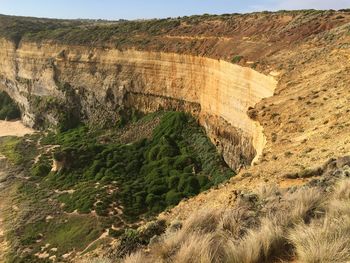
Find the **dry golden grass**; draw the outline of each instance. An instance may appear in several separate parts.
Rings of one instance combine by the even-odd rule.
[[[217,225],[222,216],[223,212],[222,210],[216,209],[204,209],[195,214],[192,215],[189,219],[184,222],[183,226],[182,231],[187,233],[192,232],[200,232],[207,233],[215,231],[217,227]]]
[[[149,261],[141,251],[138,251],[134,253],[130,255],[129,255],[125,258],[123,262],[126,263],[141,263],[139,262],[147,263],[152,261]]]
[[[289,238],[295,248],[298,259],[302,262],[312,263],[317,262],[350,262],[350,216],[348,215],[340,218],[335,218],[327,217],[320,222],[316,222],[309,225],[305,224],[301,224],[291,231]]]
[[[112,261],[110,259],[106,258],[92,258],[94,259],[89,259],[83,262],[86,263],[112,263]]]
[[[240,241],[238,245],[235,245],[233,241],[229,242],[228,251],[229,257],[227,262],[238,263],[261,262],[267,260],[277,251],[281,250],[285,244],[285,239],[283,235],[283,229],[275,223],[268,219],[264,218],[261,223],[261,225],[258,229],[249,231],[245,237]]]
[[[274,186],[261,188],[257,193],[258,199],[254,201],[237,201],[236,206],[229,209],[207,209],[194,214],[183,223],[183,227],[177,231],[168,232],[162,236],[159,242],[151,245],[146,255],[139,252],[128,257],[124,262],[129,263],[148,262],[201,263],[251,263],[288,261],[296,257],[300,262],[345,262],[350,261],[350,179],[344,179],[336,184],[331,193],[327,193],[320,187],[302,187],[293,191],[282,191]]]
[[[285,219],[289,221],[290,224],[294,224],[300,221],[307,221],[317,213],[322,213],[323,208],[325,200],[323,195],[320,189],[316,188],[312,188],[308,189],[300,189],[296,192],[288,196],[289,201],[293,204],[290,211],[280,211],[285,214]]]
[[[339,181],[336,185],[333,195],[333,199],[335,200],[348,201],[350,200],[350,179],[344,179],[346,180]]]
[[[350,179],[346,179],[337,183],[334,191],[330,197],[326,207],[326,216],[315,220],[308,225],[304,223],[298,225],[290,231],[289,239],[295,248],[295,251],[299,259],[303,262],[350,262]]]
[[[257,225],[257,221],[255,217],[255,213],[249,209],[249,207],[243,205],[238,207],[235,209],[230,209],[224,212],[220,218],[218,224],[218,228],[224,232],[230,234],[234,238],[238,240],[246,233],[248,229],[252,227],[253,225]]]
[[[215,262],[220,263],[218,262],[223,262],[224,253],[223,246],[223,239],[216,233],[208,233],[204,234],[200,233],[191,233],[186,239],[176,254],[174,258],[174,262],[179,263],[190,263],[195,262],[208,263]]]

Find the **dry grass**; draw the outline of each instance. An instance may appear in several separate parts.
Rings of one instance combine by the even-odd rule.
[[[337,184],[326,206],[326,216],[315,220],[308,225],[304,223],[296,226],[290,233],[289,238],[291,242],[295,247],[295,251],[299,259],[303,262],[350,262],[350,179],[346,179],[337,183]]]
[[[141,263],[141,262],[145,263],[149,263],[152,261],[149,261],[141,251],[138,251],[132,254],[127,256],[123,261],[125,263]]]
[[[218,209],[204,209],[193,215],[187,220],[184,222],[183,226],[182,231],[187,233],[192,232],[198,232],[207,233],[215,231],[218,223],[221,217],[222,217],[223,211]]]
[[[323,212],[324,203],[325,201],[324,196],[319,188],[312,188],[308,189],[300,189],[286,198],[293,204],[290,211],[280,211],[289,217],[284,216],[286,220],[288,220],[290,224],[295,224],[300,221],[304,221],[308,222],[314,216]]]
[[[88,263],[112,263],[112,261],[110,259],[106,258],[92,258],[94,259],[89,259],[83,262]]]
[[[203,210],[193,215],[187,220],[184,223],[180,231],[170,232],[163,236],[161,244],[156,244],[157,249],[155,249],[157,258],[160,258],[166,261],[171,259],[178,251],[182,249],[183,253],[185,253],[184,243],[188,247],[189,240],[193,240],[202,235],[203,239],[201,244],[204,248],[205,243],[208,239],[207,233],[214,233],[219,222],[222,211],[215,209],[209,209],[207,210]]]
[[[275,253],[281,251],[285,245],[286,241],[283,234],[283,229],[274,222],[266,218],[264,218],[261,223],[261,225],[259,229],[249,231],[245,237],[236,245],[234,244],[235,242],[231,240],[228,247],[229,261],[225,262],[240,263],[263,262],[274,257]]]
[[[214,263],[224,262],[225,258],[225,251],[223,247],[223,243],[224,239],[217,233],[209,233],[205,234],[197,233],[191,233],[186,239],[176,254],[174,258],[174,262],[179,263],[190,263],[194,262],[209,263],[213,262]]]
[[[296,257],[301,262],[346,262],[350,260],[350,179],[345,179],[335,185],[331,194],[318,187],[302,187],[296,190],[283,191],[273,186],[264,187],[257,192],[258,199],[248,201],[243,198],[238,201],[235,207],[228,209],[209,209],[196,213],[183,223],[183,227],[176,231],[169,231],[161,238],[159,242],[150,246],[147,255],[139,252],[127,258],[124,262],[148,262],[201,263],[248,263],[288,261]]]
[[[256,214],[252,211],[247,206],[241,205],[243,206],[239,206],[235,209],[228,210],[224,212],[220,218],[219,222],[217,227],[222,231],[231,235],[235,239],[239,239],[253,226],[257,226],[258,223],[256,218]]]
[[[309,225],[301,224],[291,231],[289,238],[294,246],[298,259],[302,262],[312,263],[315,262],[349,262],[350,258],[350,216],[348,215],[340,218],[335,218],[327,217],[321,222],[316,222]]]
[[[340,181],[336,184],[335,189],[333,195],[333,199],[338,200],[344,201],[349,201],[350,199],[350,179],[346,179],[341,181]]]

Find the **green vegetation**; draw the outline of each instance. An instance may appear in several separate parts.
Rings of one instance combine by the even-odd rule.
[[[231,61],[232,63],[236,64],[240,62],[243,58],[243,56],[237,55],[238,56],[234,56]]]
[[[92,242],[98,238],[102,233],[106,226],[112,224],[106,220],[100,220],[96,217],[91,215],[68,214],[64,214],[59,206],[60,204],[55,200],[57,195],[52,190],[40,185],[40,181],[35,178],[31,178],[28,180],[14,183],[16,188],[14,205],[18,207],[18,211],[10,214],[9,219],[17,224],[10,224],[7,234],[7,239],[11,244],[12,253],[8,257],[8,262],[24,263],[25,262],[48,262],[47,259],[40,259],[33,255],[39,253],[48,253],[52,256],[59,258],[63,255],[72,251],[82,251]],[[30,248],[31,253],[21,253],[17,252]]]
[[[163,231],[165,226],[160,223],[145,230],[135,230],[140,219],[149,219],[167,208],[178,204],[181,200],[195,195],[230,178],[234,173],[228,168],[195,119],[181,112],[160,112],[142,117],[133,114],[129,121],[125,118],[124,127],[142,125],[146,123],[153,123],[156,117],[158,123],[149,139],[139,139],[131,143],[123,144],[119,142],[117,136],[124,128],[115,128],[107,130],[94,130],[83,125],[64,132],[30,135],[22,139],[13,137],[0,138],[0,153],[6,155],[12,162],[25,168],[23,174],[27,179],[17,185],[16,204],[25,206],[19,215],[15,215],[17,224],[10,230],[8,238],[17,250],[31,248],[32,252],[24,257],[13,254],[9,262],[44,262],[30,256],[40,251],[45,244],[50,244],[46,251],[58,258],[72,250],[81,251],[100,236],[104,230],[109,229],[110,238],[119,238],[122,242],[117,254],[125,255],[142,245],[147,244],[154,234]],[[53,158],[60,170],[56,172],[51,171]],[[107,135],[109,139],[107,144],[105,139]],[[50,248],[59,248],[52,252]]]
[[[2,91],[0,91],[0,120],[10,120],[17,119],[21,117],[21,115],[20,111],[18,107],[9,96],[8,94]]]
[[[95,42],[101,44],[108,42],[118,45],[122,45],[130,43],[136,40],[131,40],[129,37],[142,32],[148,35],[158,35],[165,32],[168,32],[177,27],[181,24],[179,19],[157,19],[142,21],[129,21],[123,20],[119,21],[71,20],[64,20],[8,16],[0,15],[0,37],[4,37],[12,41],[18,46],[20,41],[24,38],[33,41],[53,40],[64,43],[85,44]],[[148,39],[140,39],[139,44],[147,43]]]
[[[19,162],[21,158],[21,154],[17,151],[16,150],[16,146],[21,140],[20,138],[16,137],[4,137],[0,138],[0,152],[5,156],[12,162],[15,163],[19,163]]]
[[[116,253],[118,258],[121,258],[127,255],[141,247],[145,245],[148,245],[150,241],[154,236],[158,236],[164,233],[166,229],[166,223],[163,219],[158,221],[154,221],[150,222],[144,226],[137,229],[138,230],[132,229],[127,229],[119,236],[120,244],[117,249]]]
[[[65,93],[66,100],[59,99],[51,96],[43,97],[32,95],[28,98],[32,111],[37,113],[35,118],[36,126],[41,129],[52,128],[58,128],[58,130],[62,132],[77,127],[80,123],[80,116],[79,101],[74,93],[70,87],[66,86],[62,88]],[[58,127],[53,127],[49,119],[48,121],[48,115],[54,116],[58,121]]]
[[[70,212],[77,210],[81,213],[89,213],[94,209],[99,216],[107,216],[115,206],[124,207],[123,212],[127,219],[136,219],[143,214],[152,215],[160,212],[169,206],[175,205],[184,198],[192,196],[224,181],[231,177],[233,173],[225,164],[194,119],[181,112],[169,112],[164,114],[158,127],[154,130],[152,139],[145,139],[126,145],[116,143],[102,144],[98,142],[100,132],[90,130],[84,126],[54,135],[52,134],[42,141],[47,144],[62,145],[54,154],[55,160],[64,166],[58,173],[48,173],[48,163],[42,157],[32,170],[34,175],[41,177],[46,173],[47,176],[45,182],[49,187],[54,187],[58,189],[75,189],[74,194],[64,193],[58,199],[65,204],[65,211]]]
[[[19,17],[0,15],[0,36],[5,37],[10,40],[15,42],[17,47],[21,39],[25,34],[39,32],[45,30],[54,30],[58,28],[64,28],[68,26],[68,25],[72,26],[73,25],[77,26],[82,24],[82,22],[76,21],[59,20],[51,19],[43,19],[27,17]]]
[[[328,161],[325,171],[317,177],[302,186],[294,186],[284,190],[273,184],[265,185],[254,192],[243,191],[238,195],[235,205],[211,209],[207,207],[203,210],[194,212],[191,216],[181,223],[183,227],[173,231],[167,229],[164,235],[158,238],[159,242],[155,243],[146,250],[144,246],[121,262],[125,263],[130,262],[231,262],[235,263],[250,262],[349,262],[350,258],[349,244],[350,240],[350,212],[348,208],[350,200],[350,179],[345,175],[349,170],[349,156]],[[335,171],[345,174],[342,176],[329,175]]]
[[[100,226],[96,225],[96,221],[91,216],[88,220],[87,217],[82,218],[82,217],[78,215],[76,216],[65,217],[49,222],[42,220],[31,224],[27,224],[23,229],[22,233],[19,233],[21,238],[22,244],[27,245],[31,245],[35,244],[37,240],[44,240],[44,244],[49,243],[53,248],[58,247],[59,253],[63,254],[69,251],[73,248],[80,250],[85,248],[89,243],[98,238],[100,230]]]
[[[7,137],[0,137],[0,153],[8,158],[8,160],[14,164],[23,166],[24,167],[30,167],[33,160],[38,152],[36,148],[35,142],[32,140],[26,140],[30,137],[28,136],[21,138],[9,136]],[[32,135],[31,138],[35,139],[36,135]]]

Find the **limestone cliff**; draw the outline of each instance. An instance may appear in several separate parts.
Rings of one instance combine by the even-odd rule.
[[[334,11],[302,10],[271,13],[266,12],[241,15],[201,16],[144,21],[109,22],[105,21],[62,21],[28,18],[0,17],[0,89],[6,90],[21,106],[24,121],[27,125],[39,128],[58,124],[67,118],[73,120],[77,118],[93,124],[103,121],[111,124],[117,122],[120,115],[132,108],[147,112],[162,109],[173,109],[186,111],[197,117],[211,139],[222,153],[227,163],[236,170],[253,161],[256,165],[242,168],[240,173],[225,183],[180,203],[160,216],[170,221],[187,218],[201,208],[205,209],[234,207],[242,196],[250,198],[246,193],[263,185],[270,185],[293,190],[303,185],[324,186],[324,178],[318,174],[325,164],[334,164],[334,158],[350,154],[350,92],[350,14],[349,10]],[[279,204],[281,199],[278,194],[276,199]]]
[[[273,96],[259,102],[255,108],[249,110],[249,115],[259,121],[267,138],[266,147],[258,165],[248,171],[259,181],[260,175],[276,182],[281,171],[292,173],[310,166],[320,165],[332,156],[343,154],[348,150],[347,96],[348,78],[350,12],[346,10],[336,11],[302,10],[214,16],[200,16],[144,21],[99,22],[95,21],[68,21],[0,16],[1,55],[0,66],[2,88],[6,89],[22,106],[25,122],[31,126],[42,127],[62,119],[63,113],[72,112],[72,117],[78,117],[91,122],[106,120],[110,123],[118,120],[117,112],[131,106],[147,111],[162,108],[185,110],[198,117],[213,141],[224,154],[226,161],[235,168],[248,163],[264,144],[263,136],[252,135],[252,130],[262,129],[245,115],[247,109],[267,94],[270,79],[245,68],[250,67],[261,73],[274,76],[279,81]],[[242,101],[233,100],[239,93],[246,94]],[[218,59],[238,63],[243,69]],[[327,141],[333,134],[338,140]],[[255,94],[257,86],[263,94]],[[231,86],[230,82],[242,84]],[[259,83],[253,85],[259,79]]]
[[[251,69],[242,67],[225,61],[180,54],[129,50],[121,51],[114,49],[73,46],[45,43],[40,44],[23,42],[17,47],[14,43],[2,39],[0,54],[1,59],[0,66],[1,85],[20,105],[23,111],[23,121],[30,126],[39,125],[36,115],[41,114],[36,111],[31,98],[36,97],[51,98],[64,100],[67,95],[67,87],[73,90],[78,101],[81,116],[89,122],[105,116],[115,120],[111,114],[117,114],[118,109],[132,107],[144,112],[150,112],[162,109],[170,109],[186,111],[197,117],[232,169],[239,169],[241,165],[249,165],[256,155],[260,155],[265,144],[263,130],[259,123],[249,118],[247,114],[248,107],[252,107],[263,98],[272,96],[277,82],[270,76],[266,76]],[[45,120],[55,124],[58,120],[48,112]]]

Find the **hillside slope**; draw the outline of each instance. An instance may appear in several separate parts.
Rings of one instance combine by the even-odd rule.
[[[117,122],[122,111],[133,108],[147,113],[161,109],[185,111],[196,117],[229,165],[240,173],[225,184],[182,202],[176,207],[159,216],[169,221],[188,218],[193,212],[201,208],[220,208],[235,205],[237,191],[250,191],[264,184],[276,184],[282,189],[306,184],[321,175],[318,169],[331,158],[338,158],[350,153],[350,92],[350,14],[349,10],[337,11],[324,11],[307,10],[300,11],[213,16],[197,16],[163,20],[107,22],[57,21],[0,16],[0,88],[6,91],[19,105],[26,123],[37,128],[47,128],[78,119],[90,124],[105,125],[101,122]],[[62,112],[71,113],[67,117]]]

